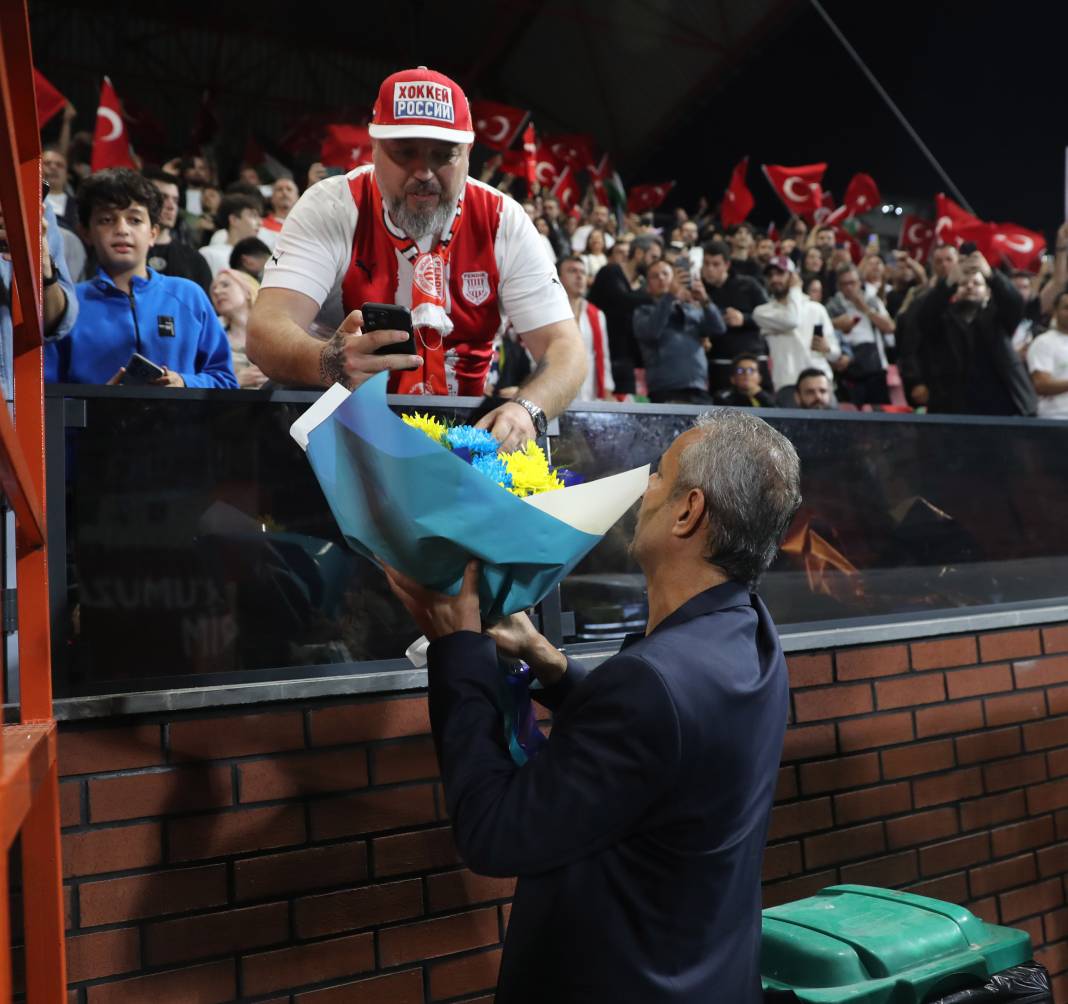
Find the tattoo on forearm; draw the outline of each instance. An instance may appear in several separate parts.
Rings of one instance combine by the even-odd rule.
[[[344,369],[344,351],[345,335],[339,331],[324,345],[320,354],[319,363],[320,378],[324,386],[328,387],[337,382],[346,385]]]

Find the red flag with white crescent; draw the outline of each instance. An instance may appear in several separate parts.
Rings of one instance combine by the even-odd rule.
[[[721,206],[720,213],[721,222],[724,227],[728,227],[743,222],[751,212],[755,203],[753,196],[746,183],[746,176],[749,159],[747,155],[735,166]]]
[[[589,170],[594,164],[594,142],[591,136],[584,134],[560,134],[553,136],[545,136],[544,142],[560,162],[571,167],[576,171]]]
[[[873,178],[865,173],[856,173],[850,181],[846,189],[844,197],[844,203],[848,210],[850,216],[861,215],[874,209],[881,201],[881,195]]]
[[[658,208],[664,201],[676,183],[671,181],[666,183],[639,185],[631,188],[627,197],[627,211],[638,213],[652,211]]]
[[[529,191],[533,192],[536,184],[537,168],[537,143],[535,130],[532,124],[528,124],[523,133],[523,153],[525,165],[525,176]]]
[[[1012,223],[998,223],[992,225],[993,231],[990,241],[991,250],[995,255],[999,255],[1015,269],[1023,269],[1037,272],[1041,262],[1041,257],[1046,249],[1046,241],[1043,235]]]
[[[982,226],[982,221],[941,192],[935,196],[935,214],[936,218],[934,228],[936,244],[946,244],[958,246],[966,239],[974,239],[963,236],[963,231],[973,229],[978,225]]]
[[[67,103],[66,97],[48,81],[40,71],[34,68],[33,75],[38,121],[38,128],[42,127],[65,107]]]
[[[543,140],[538,143],[534,157],[535,165],[535,183],[545,189],[551,189],[556,182],[565,165],[559,159]]]
[[[901,229],[898,241],[899,248],[921,263],[926,262],[934,245],[934,226],[931,221],[913,214],[908,214],[902,217]]]
[[[822,179],[827,167],[826,162],[792,167],[777,165],[762,165],[765,176],[784,204],[793,214],[811,216],[822,205]]]
[[[479,100],[471,102],[471,114],[477,141],[491,149],[502,152],[508,149],[522,132],[530,114],[528,111],[499,103]]]
[[[578,205],[581,199],[581,189],[578,183],[575,170],[569,165],[565,164],[551,188],[551,193],[559,202],[562,208],[567,211]]]
[[[323,165],[330,167],[340,167],[347,172],[358,166],[372,163],[372,155],[371,138],[367,127],[340,123],[327,124],[321,147],[320,158]]]
[[[107,168],[127,167],[136,168],[131,152],[125,121],[120,103],[115,90],[108,77],[104,77],[97,114],[91,158],[91,168],[93,172]]]

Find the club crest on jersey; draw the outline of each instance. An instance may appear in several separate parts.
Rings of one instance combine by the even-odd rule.
[[[478,306],[489,298],[491,292],[488,272],[483,271],[476,272],[466,272],[462,274],[462,295],[472,306]]]
[[[416,82],[398,82],[394,84],[393,119],[411,118],[430,119],[451,124],[455,122],[452,88],[435,83],[414,81]]]
[[[419,255],[414,265],[414,281],[417,287],[427,296],[439,303],[444,301],[444,266],[440,257],[429,253]]]

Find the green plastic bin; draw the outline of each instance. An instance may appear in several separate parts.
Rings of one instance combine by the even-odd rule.
[[[868,886],[841,885],[825,888],[814,896],[763,911],[761,970],[764,991],[792,991],[797,999],[814,1004],[918,1004],[963,988],[982,984],[990,975],[1032,959],[1030,936],[1024,931],[988,924],[960,906],[917,895]]]

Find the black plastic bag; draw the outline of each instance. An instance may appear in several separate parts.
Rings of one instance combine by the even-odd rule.
[[[957,991],[930,1001],[924,1004],[993,1004],[1003,1002],[1015,1004],[1054,1004],[1048,971],[1041,964],[1031,961],[1003,971],[994,975],[981,987]]]

